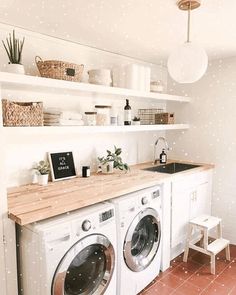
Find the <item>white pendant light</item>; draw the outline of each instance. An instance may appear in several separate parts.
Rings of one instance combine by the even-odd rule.
[[[200,6],[200,0],[179,0],[177,3],[179,9],[188,11],[188,23],[187,38],[187,42],[178,48],[169,56],[167,65],[169,73],[173,80],[179,83],[193,83],[199,80],[205,73],[207,69],[208,63],[208,57],[204,49],[195,44],[190,41],[190,14],[192,10]]]

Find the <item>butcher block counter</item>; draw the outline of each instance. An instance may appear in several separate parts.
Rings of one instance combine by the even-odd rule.
[[[132,166],[129,172],[117,171],[113,174],[108,175],[100,174],[94,174],[87,178],[78,177],[73,179],[56,182],[51,182],[46,186],[40,186],[36,184],[32,184],[8,189],[8,212],[11,219],[20,225],[24,225],[35,222],[81,208],[126,194],[162,183],[174,177],[182,177],[190,173],[200,172],[214,167],[213,165],[203,164],[199,167],[181,172],[173,174],[160,173],[143,170],[145,168],[152,166],[152,163],[145,163]]]

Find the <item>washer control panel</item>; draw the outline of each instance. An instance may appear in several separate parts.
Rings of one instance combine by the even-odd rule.
[[[161,192],[160,194],[160,190],[158,187],[156,190],[148,191],[146,195],[145,195],[140,198],[140,202],[142,205],[146,205],[155,200],[158,200],[160,198]]]
[[[160,197],[160,190],[159,189],[155,191],[152,193],[152,198],[154,199]]]
[[[111,209],[103,212],[99,215],[99,219],[100,223],[112,218],[114,215],[114,209]]]

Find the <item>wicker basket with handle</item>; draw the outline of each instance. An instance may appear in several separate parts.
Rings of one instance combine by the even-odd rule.
[[[73,63],[63,62],[65,61],[49,60],[43,61],[41,57],[37,56],[36,55],[35,60],[35,61],[41,76],[42,77],[57,79],[70,81],[79,82],[81,81],[84,68],[84,65],[78,65]]]
[[[43,126],[43,103],[41,102],[18,102],[12,101],[5,99],[2,100],[3,120],[3,125],[6,126]]]

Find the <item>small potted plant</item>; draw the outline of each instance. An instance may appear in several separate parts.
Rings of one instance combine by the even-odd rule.
[[[46,161],[42,161],[44,160],[40,161],[39,162],[34,169],[35,169],[37,174],[38,184],[43,185],[47,185],[48,183],[48,178],[50,171],[50,164]]]
[[[140,118],[135,116],[132,121],[133,121],[133,125],[140,125]]]
[[[25,38],[22,40],[17,39],[15,35],[15,30],[13,30],[13,34],[11,36],[10,32],[9,35],[8,39],[7,37],[5,43],[3,40],[2,42],[8,56],[9,60],[9,62],[7,66],[7,71],[12,73],[25,74],[24,66],[21,64],[22,58],[22,54]]]
[[[110,174],[114,172],[114,169],[120,169],[118,170],[128,171],[129,169],[129,167],[127,163],[123,163],[121,156],[120,156],[122,152],[122,149],[115,146],[114,147],[114,152],[107,150],[107,156],[105,157],[98,157],[99,162],[103,173]]]

